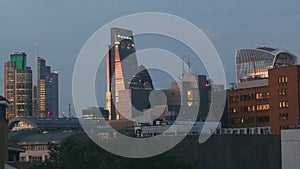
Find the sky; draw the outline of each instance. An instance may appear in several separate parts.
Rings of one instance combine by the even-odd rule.
[[[37,40],[39,44],[39,56],[47,58],[47,65],[52,66],[52,69],[59,70],[60,74],[60,112],[68,112],[68,103],[72,103],[72,76],[75,63],[78,55],[81,49],[90,36],[101,27],[107,23],[120,17],[139,12],[160,12],[172,14],[188,20],[202,30],[209,38],[212,42],[220,56],[225,69],[227,82],[235,82],[235,50],[241,48],[254,48],[262,45],[266,45],[272,47],[285,49],[300,57],[300,9],[299,11],[300,1],[296,0],[291,0],[287,1],[281,0],[253,0],[249,1],[231,0],[221,1],[223,0],[193,0],[189,1],[169,0],[160,1],[158,0],[144,1],[138,0],[109,0],[105,1],[101,0],[90,0],[86,1],[68,0],[0,0],[0,80],[0,94],[4,94],[3,84],[4,86],[4,62],[8,61],[10,53],[16,51],[25,51],[28,56],[28,64],[35,71],[35,53],[34,44]],[[105,97],[100,94],[100,101]],[[99,104],[103,106],[104,102]]]

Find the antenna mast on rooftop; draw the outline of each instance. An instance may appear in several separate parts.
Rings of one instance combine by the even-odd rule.
[[[36,51],[35,50],[36,54],[36,59],[38,56],[38,42],[36,40],[35,45],[35,49]]]

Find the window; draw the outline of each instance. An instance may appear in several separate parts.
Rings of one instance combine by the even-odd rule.
[[[187,99],[189,100],[193,100],[193,92],[191,91],[187,91]]]
[[[280,76],[278,79],[278,83],[280,84],[284,83],[288,83],[288,77],[286,76]]]
[[[238,113],[239,112],[239,108],[237,107],[231,107],[230,110],[231,113]]]
[[[230,96],[230,102],[233,103],[240,101],[239,100],[239,96]]]
[[[257,123],[268,123],[269,121],[269,117],[267,116],[258,116],[257,119]]]
[[[257,93],[256,95],[256,99],[258,100],[267,99],[269,98],[269,92],[265,92],[261,93]]]
[[[279,115],[279,119],[282,120],[287,120],[288,118],[288,113],[282,113],[280,114]]]
[[[254,94],[250,94],[246,95],[241,95],[240,97],[240,101],[248,101],[253,100],[254,96]]]
[[[245,122],[244,118],[232,118],[231,121],[232,124],[241,124],[245,123]]]
[[[288,94],[288,90],[286,89],[279,89],[278,91],[278,95],[281,96],[286,96]]]
[[[254,112],[255,110],[255,106],[253,105],[249,105],[251,106],[242,106],[241,108],[241,112]]]
[[[187,102],[188,107],[189,107],[193,106],[193,102]]]
[[[249,124],[254,123],[255,123],[255,117],[247,117],[246,122],[247,123],[251,123]]]
[[[256,108],[257,111],[268,111],[270,107],[269,104],[263,104],[261,105],[257,105]]]
[[[286,126],[280,126],[281,131],[283,129],[288,129],[290,127]]]
[[[288,101],[280,101],[279,104],[279,108],[288,108]]]
[[[193,91],[189,91],[191,90],[187,91],[187,101],[188,99],[187,106],[189,107],[193,106],[193,101],[192,103],[193,97]]]

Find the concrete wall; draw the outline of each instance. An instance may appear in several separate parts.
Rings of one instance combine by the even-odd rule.
[[[281,138],[282,156],[282,169],[299,169],[300,167],[300,129],[293,129],[291,130],[282,130],[281,133]]]
[[[281,169],[281,156],[280,135],[215,135],[205,142],[206,143],[200,144],[198,142],[198,136],[189,136],[186,138],[178,145],[172,150],[181,155],[197,160],[200,165],[200,169]]]

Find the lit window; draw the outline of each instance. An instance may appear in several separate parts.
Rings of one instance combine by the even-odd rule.
[[[230,108],[230,112],[233,113],[237,113],[238,111],[238,107],[232,107],[234,108]]]
[[[265,104],[261,105],[257,105],[256,108],[257,106],[257,111],[268,111],[270,107],[269,104]]]
[[[269,97],[269,92],[266,92],[262,93],[258,93],[256,94],[256,98],[257,100],[268,99]]]
[[[286,76],[280,76],[278,79],[278,83],[288,83],[288,77]]]
[[[187,91],[187,99],[189,100],[193,100],[193,92],[191,91]]]
[[[288,101],[280,101],[279,104],[279,108],[288,108]]]

